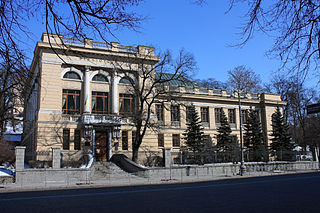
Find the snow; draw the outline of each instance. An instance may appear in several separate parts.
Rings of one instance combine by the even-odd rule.
[[[9,170],[11,169],[4,168],[0,168],[0,176],[12,176],[13,175],[13,171]]]
[[[90,168],[92,165],[94,161],[94,158],[92,154],[88,154],[89,158],[89,160],[88,164],[84,164],[79,167],[81,168]]]

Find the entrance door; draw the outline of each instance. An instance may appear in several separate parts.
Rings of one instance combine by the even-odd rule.
[[[95,156],[97,161],[106,161],[107,159],[107,139],[108,141],[107,133],[105,132],[96,132],[95,137],[95,147],[96,145],[95,152]]]

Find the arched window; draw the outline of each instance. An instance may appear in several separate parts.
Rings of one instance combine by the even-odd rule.
[[[120,83],[127,84],[131,84],[131,79],[129,77],[125,76],[126,77],[122,77],[119,82]]]
[[[99,74],[95,75],[92,79],[92,81],[109,82],[108,81],[108,80],[104,75]]]
[[[81,79],[79,75],[75,72],[68,72],[64,74],[63,78],[69,79],[73,79],[80,80]]]

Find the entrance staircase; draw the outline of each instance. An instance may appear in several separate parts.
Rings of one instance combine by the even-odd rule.
[[[109,183],[122,185],[120,184],[127,184],[133,182],[141,182],[142,183],[149,180],[147,178],[141,177],[135,175],[124,171],[115,164],[111,162],[96,162],[94,163],[95,171],[93,176],[91,179],[92,182],[96,184],[100,184],[98,183],[104,184]]]

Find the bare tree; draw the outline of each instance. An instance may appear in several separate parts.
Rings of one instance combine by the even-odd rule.
[[[120,63],[115,65],[119,69],[127,73],[130,81],[130,85],[128,88],[128,93],[133,95],[135,99],[135,109],[132,115],[131,120],[136,133],[135,141],[133,141],[132,152],[132,160],[136,162],[138,159],[138,152],[143,139],[147,132],[147,130],[158,131],[159,125],[154,118],[155,114],[155,103],[163,104],[171,101],[180,96],[176,94],[170,94],[166,86],[170,85],[173,81],[178,82],[182,85],[189,85],[193,83],[188,80],[189,76],[196,68],[196,64],[193,55],[182,50],[181,49],[176,60],[173,60],[169,51],[164,52],[159,59],[158,63],[154,65],[148,61],[148,54],[143,59],[137,58],[134,60],[139,64],[129,63],[129,68],[121,65]],[[130,74],[135,73],[137,80],[130,78]]]
[[[273,34],[276,38],[273,46],[270,51],[270,53],[276,53],[282,61],[282,67],[289,65],[291,71],[297,71],[301,74],[305,75],[312,64],[318,65],[320,54],[320,2],[310,0],[288,1],[276,0],[274,1],[258,0],[249,1],[245,0],[230,0],[230,9],[235,6],[236,3],[242,3],[246,2],[249,6],[248,11],[245,16],[247,18],[242,30],[242,41],[241,45],[245,44],[253,35],[256,30]]]
[[[279,74],[275,74],[272,79],[269,85],[271,91],[277,93],[281,95],[281,100],[288,102],[284,107],[284,119],[286,123],[290,124],[293,140],[298,144],[305,148],[308,143],[308,139],[307,137],[309,129],[308,128],[309,123],[312,123],[312,117],[308,117],[305,109],[306,105],[313,103],[317,100],[317,95],[316,91],[312,88],[307,88],[302,80],[299,80],[299,77],[292,75]]]
[[[201,87],[216,89],[226,89],[228,88],[227,84],[220,81],[216,80],[213,78],[209,78],[207,79],[195,79],[194,81]]]
[[[236,67],[232,70],[228,71],[228,77],[229,75],[228,82],[227,82],[232,89],[241,93],[254,92],[259,92],[262,90],[261,87],[261,82],[260,77],[251,70],[242,65],[243,66],[238,66]]]
[[[115,37],[115,32],[120,29],[127,28],[133,30],[137,30],[139,25],[144,18],[131,10],[134,7],[140,4],[143,0],[90,0],[86,1],[76,0],[57,1],[53,0],[0,0],[0,97],[0,130],[3,135],[6,123],[13,120],[12,112],[14,111],[15,101],[23,102],[23,95],[28,88],[25,80],[27,77],[26,55],[21,47],[25,40],[29,39],[31,33],[27,24],[29,20],[43,21],[46,28],[42,30],[50,33],[61,34],[75,38],[85,38],[89,36],[99,37],[107,43],[111,37]]]

